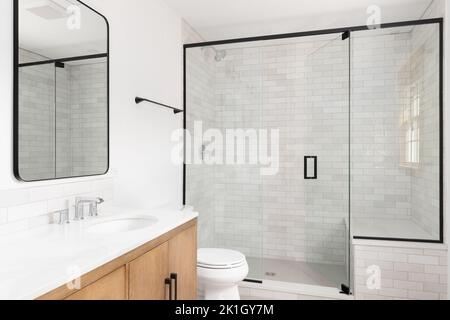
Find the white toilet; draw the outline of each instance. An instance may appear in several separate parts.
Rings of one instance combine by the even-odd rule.
[[[246,258],[242,253],[233,250],[208,248],[198,250],[197,270],[198,274],[199,289],[204,295],[205,300],[240,300],[238,287],[238,283],[244,280],[248,276],[249,269]]]

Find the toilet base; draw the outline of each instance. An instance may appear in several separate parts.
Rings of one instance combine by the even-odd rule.
[[[202,290],[204,295],[204,299],[207,300],[217,301],[218,300],[240,300],[240,295],[238,287],[238,285],[232,285],[227,287],[223,286],[203,286]]]

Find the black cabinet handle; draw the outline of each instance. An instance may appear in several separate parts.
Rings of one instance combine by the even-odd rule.
[[[318,157],[316,156],[305,156],[304,159],[304,179],[307,180],[314,180],[318,179]],[[309,172],[310,160],[313,160],[314,162],[314,170],[312,176]]]
[[[174,299],[172,300],[178,300],[178,274],[176,273],[172,273],[170,276],[170,281],[174,283]]]
[[[165,280],[165,284],[166,292],[167,292],[167,286],[169,290],[168,291],[169,292],[168,297],[169,300],[172,300],[172,280],[170,278],[166,278]]]

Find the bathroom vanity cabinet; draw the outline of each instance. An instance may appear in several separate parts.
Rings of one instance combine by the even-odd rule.
[[[181,300],[195,300],[197,295],[197,274],[196,270],[197,252],[197,221],[193,220],[142,246],[81,277],[81,284],[80,289],[72,289],[67,286],[63,286],[39,298],[41,300]]]

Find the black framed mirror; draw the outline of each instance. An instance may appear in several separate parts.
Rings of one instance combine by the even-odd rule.
[[[26,182],[101,175],[107,174],[109,168],[109,24],[105,17],[81,1],[73,0],[14,0],[14,174],[17,179]]]

